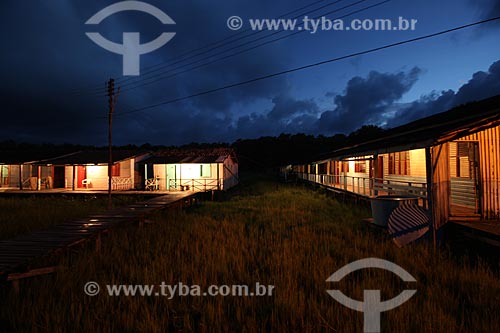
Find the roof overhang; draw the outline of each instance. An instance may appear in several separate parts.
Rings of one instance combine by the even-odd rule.
[[[340,160],[352,157],[383,154],[417,149],[426,148],[438,145],[465,137],[493,127],[500,126],[500,95],[483,101],[481,101],[458,107],[452,110],[421,119],[405,125],[389,130],[386,136],[360,144],[336,150],[330,153],[328,159]]]

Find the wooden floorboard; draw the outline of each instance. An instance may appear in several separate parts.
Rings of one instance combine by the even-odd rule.
[[[459,233],[468,238],[492,245],[500,248],[500,221],[467,221],[454,220],[449,222],[454,230],[454,231]]]
[[[8,240],[0,241],[0,275],[18,273],[16,269],[25,269],[24,265],[35,260],[80,243],[96,236],[118,225],[122,225],[142,220],[144,216],[178,203],[193,195],[195,192],[177,192],[140,202],[124,207],[114,209],[104,213],[90,216],[86,218],[67,221],[44,230],[40,230]]]
[[[471,229],[479,230],[488,233],[498,236],[500,236],[500,221],[479,221],[475,222],[463,221],[454,221],[451,223],[455,223]]]

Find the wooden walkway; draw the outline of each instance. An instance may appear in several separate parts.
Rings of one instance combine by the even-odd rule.
[[[191,192],[178,192],[156,197],[152,199],[112,210],[97,215],[93,215],[86,218],[65,222],[45,230],[37,231],[8,240],[0,241],[0,280],[14,280],[35,275],[50,273],[51,269],[33,269],[33,264],[42,258],[57,254],[63,253],[70,248],[90,240],[95,240],[97,249],[100,245],[100,238],[101,234],[116,226],[137,222],[142,223],[147,215],[174,205],[182,205],[190,200],[195,193]]]
[[[0,196],[25,196],[48,195],[93,195],[100,196],[98,195],[107,196],[109,191],[105,190],[79,189],[74,190],[68,189],[53,189],[31,190],[24,190],[4,188],[0,188]],[[139,190],[112,190],[113,195],[143,195],[147,196],[149,195],[154,196],[170,194],[173,194],[179,191],[161,191],[157,190],[153,191]],[[194,191],[190,191],[191,194],[195,193]]]
[[[454,231],[458,232],[464,236],[471,239],[478,240],[496,247],[500,248],[500,221],[468,221],[464,220],[453,220],[449,222],[454,230]]]

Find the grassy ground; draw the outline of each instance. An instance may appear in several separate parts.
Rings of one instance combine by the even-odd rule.
[[[59,332],[77,331],[98,332],[363,332],[363,314],[341,306],[326,293],[326,289],[339,289],[352,298],[362,300],[364,289],[382,289],[382,299],[392,298],[405,289],[417,288],[417,294],[403,305],[382,315],[382,332],[500,332],[500,314],[498,307],[500,280],[497,267],[491,268],[478,259],[466,256],[454,259],[446,249],[435,252],[425,242],[399,250],[382,234],[365,227],[358,221],[369,214],[365,209],[341,204],[325,195],[299,187],[289,187],[261,182],[223,202],[206,202],[188,211],[175,211],[155,216],[156,223],[139,230],[135,228],[117,230],[105,237],[101,255],[95,255],[89,248],[71,261],[67,257],[59,267],[57,274],[22,282],[19,296],[5,288],[0,291],[0,324],[10,331]],[[195,297],[111,297],[105,294],[105,284],[159,284],[163,281],[167,284],[199,285],[204,289],[210,285],[253,284],[275,285],[273,296],[260,297]],[[325,280],[340,267],[352,261],[367,257],[378,257],[393,261],[404,268],[418,280],[417,284],[404,284],[390,273],[380,270],[367,270],[349,275],[336,285]],[[93,297],[84,295],[83,288],[87,281],[97,281],[101,286],[101,293]]]
[[[20,234],[24,234],[39,229],[43,229],[48,227],[68,220],[80,218],[103,211],[107,208],[107,197],[101,196],[56,196],[20,197],[16,196],[6,197],[0,197],[0,240],[12,238]],[[114,196],[114,205],[118,206],[132,203],[138,201],[137,197],[131,196]]]

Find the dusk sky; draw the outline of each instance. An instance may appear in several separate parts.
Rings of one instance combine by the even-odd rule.
[[[383,0],[300,1],[296,0],[236,1],[146,0],[175,20],[176,25],[164,25],[151,15],[135,11],[116,13],[95,26],[85,25],[86,21],[103,8],[119,1],[75,0],[23,1],[6,0],[0,3],[2,49],[0,63],[1,73],[2,125],[0,140],[105,145],[107,141],[107,99],[104,95],[106,80],[112,77],[122,90],[117,99],[114,121],[114,144],[146,144],[176,145],[193,142],[231,142],[239,138],[252,138],[283,133],[323,134],[348,133],[366,124],[393,127],[468,102],[500,94],[500,20],[425,40],[399,46],[208,94],[131,113],[127,112],[247,80],[429,34],[500,15],[500,2],[496,0],[423,1],[393,0],[368,9]],[[272,19],[295,10],[291,16],[300,16],[319,7],[324,7],[307,15],[313,17],[324,15],[332,19],[358,12],[344,18],[345,22],[355,19],[418,19],[415,31],[307,31],[228,57],[234,53],[291,33],[287,31],[265,38],[274,32],[245,32],[251,19]],[[157,50],[140,56],[141,76],[124,77],[122,73],[122,56],[103,49],[88,38],[85,32],[100,32],[104,38],[122,44],[122,32],[140,32],[141,43],[147,43],[165,32],[175,32],[173,39]],[[234,15],[241,16],[244,25],[240,34],[227,28],[227,19]],[[206,54],[198,48],[224,40]],[[184,61],[179,57],[187,53],[193,57]],[[198,65],[216,61],[206,66]]]

